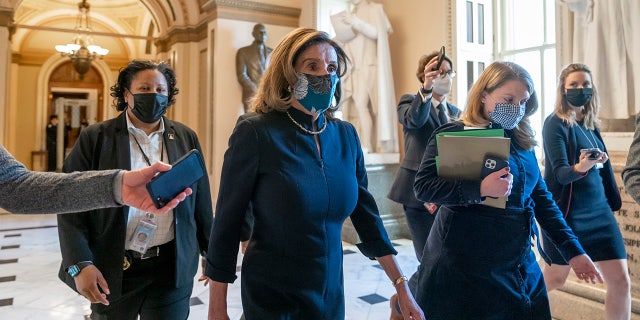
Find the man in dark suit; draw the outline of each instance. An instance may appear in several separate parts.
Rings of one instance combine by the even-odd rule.
[[[242,99],[245,113],[249,110],[249,100],[254,94],[259,84],[259,82],[268,64],[272,48],[267,47],[265,43],[267,36],[265,25],[260,24],[255,24],[252,34],[255,39],[251,45],[239,49],[236,54],[236,72],[238,81],[242,87]]]
[[[54,172],[56,171],[57,161],[57,134],[59,119],[57,115],[54,114],[49,116],[49,122],[46,128],[46,144],[48,161],[47,162],[47,171]],[[69,137],[69,131],[71,130],[71,126],[69,124],[65,124],[63,134],[63,154],[68,145]]]
[[[451,61],[448,57],[444,56],[444,60],[439,69],[435,69],[438,62],[438,53],[434,52],[419,59],[416,75],[420,83],[418,94],[406,94],[401,97],[397,110],[399,122],[403,126],[405,150],[404,158],[397,173],[396,178],[388,194],[388,198],[403,205],[417,258],[421,261],[423,248],[434,220],[438,205],[419,201],[415,197],[413,186],[416,174],[422,159],[423,154],[429,139],[436,128],[459,116],[460,110],[446,101],[446,95],[450,92],[452,85],[452,79],[455,75]]]
[[[59,277],[72,288],[91,301],[92,319],[114,319],[131,320],[139,318],[162,319],[188,319],[189,303],[200,255],[205,255],[212,227],[213,213],[208,176],[205,171],[204,177],[191,186],[193,194],[182,202],[170,213],[155,216],[128,206],[75,213],[58,217],[61,252],[63,257]],[[134,61],[121,71],[116,85],[112,87],[112,96],[117,98],[116,109],[123,112],[116,118],[92,125],[83,130],[63,167],[64,172],[106,169],[134,169],[158,161],[173,163],[192,149],[201,149],[195,132],[182,124],[164,117],[167,107],[175,103],[175,75],[166,63],[156,63],[149,61]],[[141,233],[147,233],[145,237],[137,237]]]

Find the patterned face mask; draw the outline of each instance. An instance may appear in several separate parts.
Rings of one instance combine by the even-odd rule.
[[[523,117],[525,113],[525,105],[512,104],[496,103],[493,111],[488,113],[492,121],[500,125],[505,129],[511,129],[515,128]]]
[[[325,112],[331,105],[339,78],[336,74],[330,74],[318,76],[302,73],[297,73],[298,79],[293,89],[293,95],[302,105],[306,109],[313,113],[318,114]]]

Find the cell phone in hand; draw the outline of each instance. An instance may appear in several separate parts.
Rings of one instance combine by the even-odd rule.
[[[172,164],[172,168],[168,171],[161,172],[157,175],[146,185],[147,189],[156,208],[161,208],[174,198],[181,192],[195,183],[204,175],[205,171],[204,161],[201,154],[197,149],[193,149]]]
[[[587,153],[588,155],[588,157],[586,157],[590,160],[597,160],[600,158],[600,154],[603,152],[598,148],[590,148],[586,149],[581,149],[580,152],[583,153]]]
[[[444,60],[445,52],[445,46],[442,46],[438,55],[438,61],[436,66],[434,70],[439,70]]]
[[[481,179],[483,179],[490,174],[497,171],[509,166],[508,160],[491,154],[488,154],[484,156],[481,172]]]

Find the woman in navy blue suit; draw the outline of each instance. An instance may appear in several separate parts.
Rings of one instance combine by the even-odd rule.
[[[236,279],[236,262],[243,220],[249,203],[253,205],[254,226],[242,264],[241,294],[245,318],[249,320],[288,319],[345,319],[341,232],[344,220],[350,217],[362,241],[357,245],[365,256],[378,260],[397,290],[401,308],[407,319],[424,319],[410,292],[394,256],[396,253],[383,226],[375,201],[367,189],[367,179],[361,147],[354,126],[333,117],[341,96],[340,78],[346,70],[347,58],[343,50],[324,33],[313,29],[300,28],[289,33],[275,49],[252,105],[256,115],[239,121],[230,138],[229,147],[225,154],[214,224],[207,256],[206,275],[213,280],[210,291],[209,319],[228,319],[226,304],[227,285]]]
[[[466,127],[503,128],[505,137],[511,138],[509,166],[490,174],[482,180],[469,180],[438,177],[435,158],[438,154],[434,135],[430,140],[417,174],[414,187],[417,199],[442,204],[428,238],[419,270],[419,283],[414,296],[429,319],[551,319],[549,303],[542,274],[532,250],[532,238],[536,232],[536,222],[546,229],[562,255],[572,267],[580,279],[590,282],[602,281],[600,274],[582,248],[552,198],[541,175],[533,148],[536,142],[529,118],[537,109],[537,101],[532,79],[527,71],[518,65],[510,62],[495,62],[484,71],[469,92],[468,103],[461,116],[460,120],[440,127],[435,132],[460,131]],[[506,197],[506,209],[490,207],[482,204],[484,197]]]

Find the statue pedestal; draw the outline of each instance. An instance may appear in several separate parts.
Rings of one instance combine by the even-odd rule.
[[[365,154],[365,161],[368,177],[368,189],[374,197],[379,209],[380,215],[390,239],[411,238],[401,204],[392,201],[387,198],[387,194],[395,178],[396,173],[399,167],[399,153],[386,153],[384,154]],[[343,241],[353,244],[361,242],[350,219],[347,219],[344,224],[342,232],[342,237]]]

